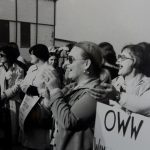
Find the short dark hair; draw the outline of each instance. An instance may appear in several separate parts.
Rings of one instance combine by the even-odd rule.
[[[105,60],[109,63],[113,65],[115,65],[117,60],[115,51],[112,45],[113,44],[111,44],[107,42],[101,42],[98,46],[101,48],[102,52],[102,54]]]
[[[6,56],[6,57],[11,64],[12,62],[12,64],[16,62],[18,57],[15,52],[14,54],[14,50],[15,51],[13,47],[12,48],[9,44],[1,47],[0,46],[0,51],[4,53]]]
[[[146,76],[150,77],[150,68],[149,70],[150,62],[150,43],[146,42],[141,42],[137,44],[137,45],[141,46],[144,52],[144,59],[143,57],[144,61],[143,70]]]
[[[59,56],[58,54],[54,52],[50,52],[49,55],[49,57],[54,56],[55,56],[58,60]]]
[[[12,49],[18,58],[20,55],[20,53],[17,43],[13,42],[9,42],[8,44]]]
[[[29,49],[29,53],[34,55],[40,59],[44,61],[47,61],[49,58],[49,54],[48,47],[46,45],[42,44],[37,44],[33,46]]]

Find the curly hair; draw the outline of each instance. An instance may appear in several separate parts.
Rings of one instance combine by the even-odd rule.
[[[15,50],[15,48],[9,45],[5,45],[1,47],[0,48],[0,52],[3,52],[6,56],[6,57],[11,64],[15,63],[17,60],[18,56],[15,52],[14,54]]]
[[[46,45],[42,44],[37,44],[33,46],[29,49],[29,53],[34,55],[40,59],[44,61],[47,61],[49,58],[49,54],[48,47]]]

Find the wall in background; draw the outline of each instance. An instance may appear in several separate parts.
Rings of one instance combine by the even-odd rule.
[[[54,0],[0,0],[0,44],[2,43],[15,42],[17,43],[20,49],[21,55],[27,59],[28,60],[30,60],[29,53],[28,51],[31,46],[36,44],[37,43],[41,43],[45,44],[49,46],[54,44],[54,32],[55,28],[54,17]]]

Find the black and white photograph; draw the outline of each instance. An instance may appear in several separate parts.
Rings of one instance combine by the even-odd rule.
[[[150,40],[150,0],[44,0],[0,0],[0,150],[149,150],[150,146],[150,137],[148,133],[150,130]]]

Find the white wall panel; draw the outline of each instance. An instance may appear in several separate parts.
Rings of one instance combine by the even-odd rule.
[[[0,19],[13,20],[15,20],[15,0],[0,0]]]
[[[10,33],[10,42],[16,42],[16,23],[14,22],[9,22],[10,31],[9,29]]]
[[[38,14],[39,18],[38,19],[39,23],[49,24],[53,25],[54,23],[54,2],[52,1],[43,0],[39,0],[39,13]]]
[[[21,21],[30,22],[34,22],[35,24],[36,20],[36,0],[18,0],[18,20]]]
[[[38,43],[42,43],[47,45],[48,46],[53,45],[53,36],[52,38],[54,28],[50,26],[40,25],[38,27]]]
[[[31,30],[31,36],[30,37],[31,41],[29,42],[31,42],[31,46],[35,45],[36,43],[36,25],[35,24],[31,24],[30,26]]]

